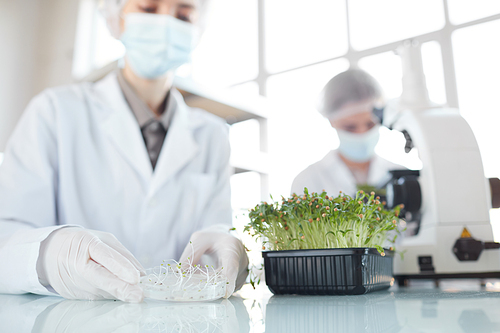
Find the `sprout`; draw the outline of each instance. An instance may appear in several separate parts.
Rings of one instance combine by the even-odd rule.
[[[392,231],[399,233],[402,226],[398,224],[399,206],[392,210],[385,210],[384,204],[374,192],[359,191],[354,198],[340,192],[337,197],[329,196],[326,192],[318,193],[309,193],[306,188],[303,194],[298,195],[294,194],[291,198],[284,198],[278,202],[270,203],[263,203],[257,206],[254,212],[249,213],[250,223],[245,226],[244,231],[256,238],[265,239],[263,248],[271,251],[276,250],[363,247],[377,248],[382,253],[384,244],[388,241],[393,243],[393,236],[388,240],[388,233]],[[335,214],[328,214],[329,210]],[[260,217],[265,215],[265,220]]]
[[[177,300],[183,301],[188,300],[203,300],[221,298],[225,292],[225,288],[216,288],[217,285],[228,281],[222,274],[223,267],[217,270],[207,265],[203,269],[200,264],[193,265],[192,256],[187,258],[187,262],[181,263],[174,260],[168,260],[174,264],[161,265],[147,270],[147,276],[141,278],[141,287],[143,288],[145,296],[158,299]],[[190,242],[193,253],[194,253],[194,248]]]

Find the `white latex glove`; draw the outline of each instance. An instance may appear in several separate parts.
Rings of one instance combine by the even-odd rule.
[[[88,300],[105,299],[117,299],[128,302],[143,302],[143,292],[139,285],[140,273],[144,274],[144,269],[141,265],[133,256],[112,234],[103,232],[90,230],[74,227],[65,227],[53,232],[42,242],[37,267],[40,282],[46,286],[50,285],[54,290],[62,296],[69,299],[84,299]]]
[[[226,293],[225,298],[230,297],[234,291],[239,289],[245,282],[248,272],[248,267],[249,261],[244,247],[241,241],[227,233],[210,231],[198,231],[192,235],[190,241],[193,244],[188,244],[182,254],[180,260],[181,263],[187,263],[189,257],[193,264],[198,264],[202,255],[206,254],[214,258],[217,262],[218,268],[223,267],[222,274],[225,275],[229,283],[226,288]]]

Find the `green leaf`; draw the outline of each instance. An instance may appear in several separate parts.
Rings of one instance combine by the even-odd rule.
[[[260,238],[280,241],[279,250],[293,249],[306,245],[312,248],[324,248],[336,243],[343,247],[355,247],[360,245],[359,235],[365,238],[360,242],[372,247],[378,246],[379,251],[385,240],[395,241],[397,237],[387,235],[388,231],[394,230],[398,234],[402,233],[399,228],[394,227],[392,220],[396,218],[394,210],[387,210],[380,204],[375,204],[373,196],[369,191],[357,194],[357,199],[341,193],[336,197],[329,196],[326,200],[327,192],[310,194],[306,187],[303,194],[293,196],[288,199],[282,197],[281,201],[268,204],[263,202],[250,211],[247,215],[250,221],[243,229],[256,240]],[[299,235],[308,235],[304,242],[295,244],[292,242],[299,240]],[[359,218],[358,214],[364,214],[363,220]],[[294,239],[290,239],[290,235],[296,235]],[[316,223],[319,216],[321,223]],[[310,218],[315,223],[309,223]],[[322,213],[328,214],[323,218]],[[348,232],[353,232],[352,237]],[[286,243],[281,243],[282,239]]]
[[[291,240],[290,240],[288,244],[285,246],[288,247],[293,243],[291,242],[296,241],[299,239],[295,238]]]
[[[354,231],[351,229],[348,230],[344,230],[346,231],[341,230],[337,230],[341,233],[343,234],[341,235],[345,236],[346,233]]]
[[[379,253],[383,253],[384,251],[383,247],[379,245],[374,245],[374,246],[378,251]]]

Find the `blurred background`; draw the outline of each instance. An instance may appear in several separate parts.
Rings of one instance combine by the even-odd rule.
[[[405,40],[412,39],[422,44],[423,64],[431,100],[437,104],[457,107],[473,129],[481,151],[486,177],[500,177],[500,101],[498,97],[500,92],[500,0],[307,0],[213,0],[211,18],[191,63],[180,68],[177,74],[189,93],[193,83],[205,98],[216,100],[218,95],[236,102],[244,109],[256,111],[243,119],[229,118],[235,175],[232,179],[233,206],[236,215],[272,195],[275,199],[289,194],[292,181],[299,172],[338,146],[337,136],[329,124],[315,109],[317,95],[329,79],[350,67],[360,67],[371,74],[381,83],[386,99],[398,98],[402,90],[401,58],[393,51]],[[111,37],[99,12],[97,0],[0,0],[0,164],[7,140],[29,100],[44,88],[91,79],[113,68],[124,53],[124,45]],[[382,157],[413,169],[420,169],[421,165],[415,153],[404,154],[404,140],[401,134],[384,129],[376,151]],[[499,213],[492,210],[492,220],[500,221]]]

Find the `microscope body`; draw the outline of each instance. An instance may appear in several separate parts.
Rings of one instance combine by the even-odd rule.
[[[403,278],[444,277],[500,277],[500,251],[482,251],[476,260],[459,260],[454,245],[464,232],[464,227],[476,239],[493,242],[493,235],[489,213],[491,206],[490,186],[485,176],[480,152],[474,135],[469,125],[456,108],[428,108],[402,111],[399,117],[392,125],[392,129],[398,130],[404,133],[407,140],[407,148],[416,147],[423,166],[418,178],[421,195],[421,205],[418,213],[420,218],[418,232],[415,236],[404,237],[398,245],[397,250],[403,252],[403,258],[395,257],[394,273],[396,277]]]

